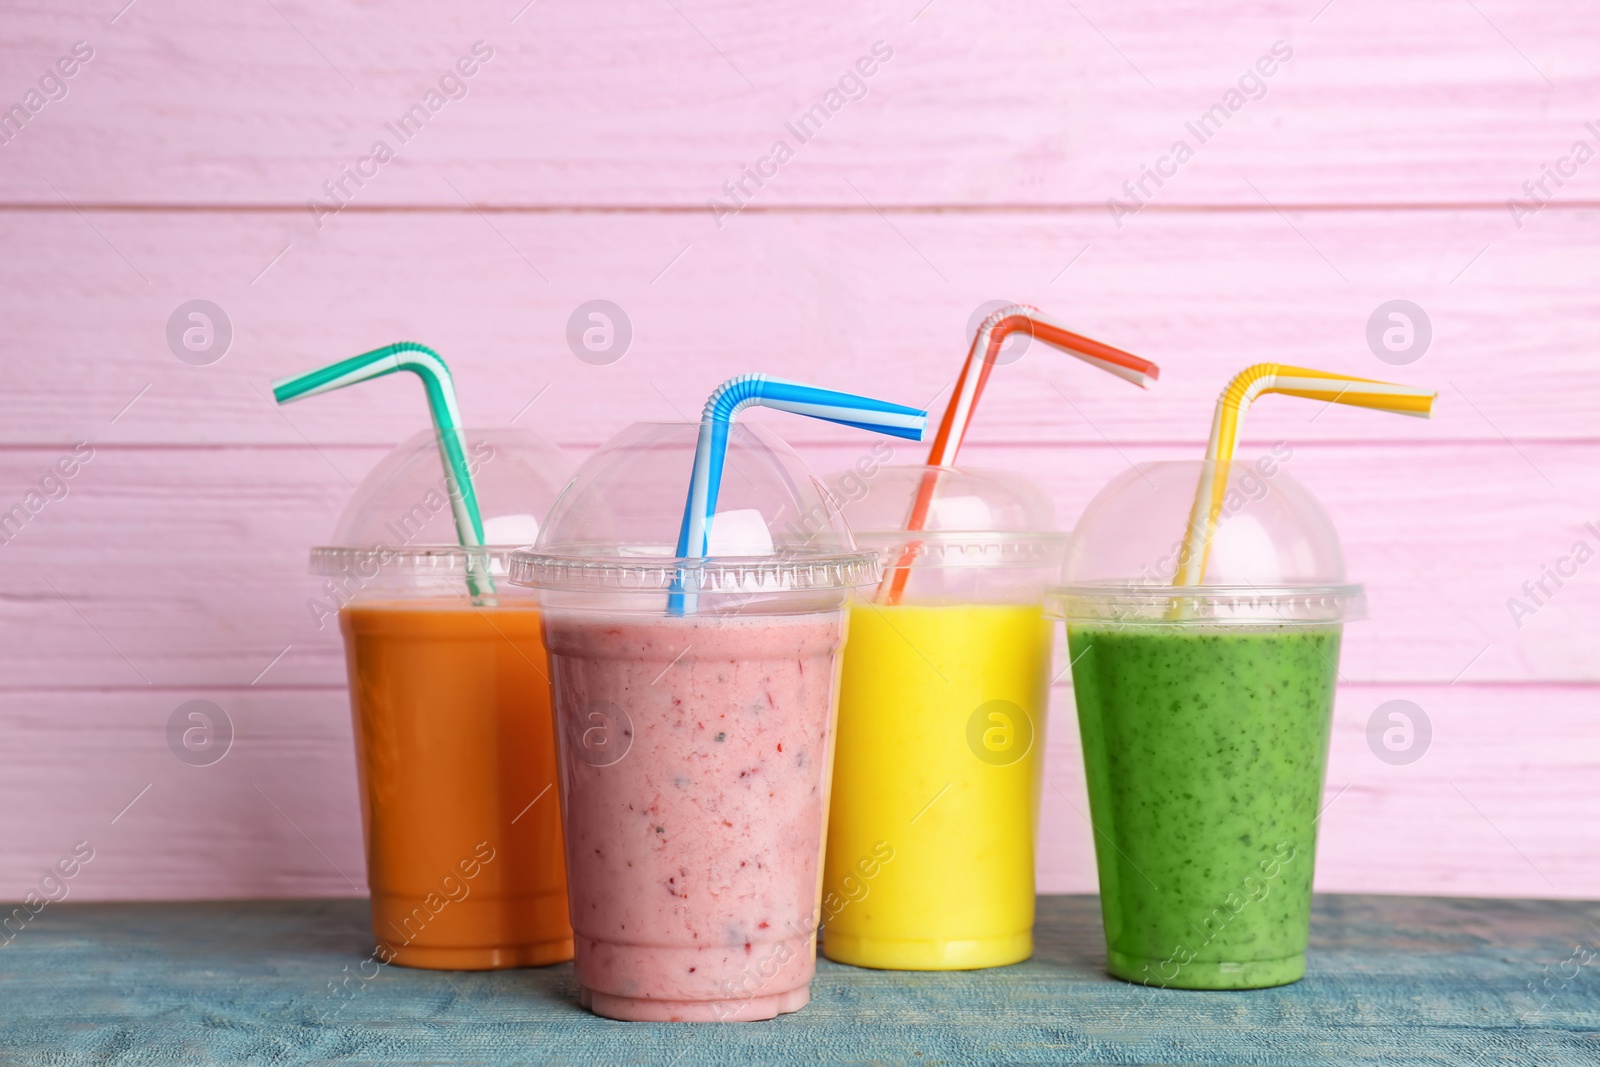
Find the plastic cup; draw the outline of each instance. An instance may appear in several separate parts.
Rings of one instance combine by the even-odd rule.
[[[585,463],[553,509],[534,552],[516,554],[512,579],[539,589],[553,685],[580,1003],[601,1016],[625,1020],[704,1021],[764,1019],[805,1006],[814,969],[821,857],[830,786],[839,658],[853,589],[879,580],[876,556],[858,551],[816,479],[786,444],[756,426],[734,424],[706,559],[674,557],[698,431],[694,424],[636,424],[615,437]],[[696,593],[693,612],[675,615],[668,603],[675,586]],[[792,533],[795,516],[815,516],[809,537]]]
[[[1346,584],[1338,536],[1316,500],[1282,471],[1279,451],[1252,463],[1235,460],[1203,585],[1173,586],[1194,490],[1209,466],[1201,461],[1144,464],[1111,482],[1089,505],[1069,544],[1064,585],[1054,591],[1053,603],[1066,622],[1097,857],[1110,974],[1130,981],[1186,989],[1255,989],[1298,981],[1305,971],[1316,839],[1343,622],[1363,612],[1361,587]]]
[[[475,970],[540,965],[571,959],[573,949],[567,910],[546,660],[536,599],[504,582],[511,549],[531,542],[571,466],[555,448],[527,431],[467,431],[467,453],[485,522],[487,548],[462,549],[457,541],[433,430],[421,432],[395,449],[364,479],[339,520],[332,546],[313,549],[313,572],[328,578],[312,610],[337,615],[346,649],[374,934],[380,961],[430,969]],[[468,551],[486,559],[500,586],[495,597],[474,603],[467,594]]]
[[[910,562],[897,603],[862,597],[853,604],[842,677],[834,792],[824,878],[823,951],[827,958],[859,966],[905,970],[954,970],[1006,965],[1031,957],[1035,901],[1034,860],[1055,625],[1043,614],[1044,587],[1058,574],[1066,535],[1054,531],[1051,503],[1030,481],[1010,473],[908,466],[847,471],[832,482],[860,545],[878,550],[886,568]],[[940,479],[924,530],[908,534],[903,523],[929,471]]]

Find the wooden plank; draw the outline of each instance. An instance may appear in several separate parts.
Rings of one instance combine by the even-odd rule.
[[[672,205],[696,211],[784,139],[795,154],[754,196],[758,205],[1079,204],[1105,217],[1103,204],[1184,139],[1196,153],[1154,197],[1157,204],[1504,202],[1582,137],[1600,81],[1590,59],[1600,41],[1600,21],[1591,9],[1521,0],[1395,4],[1349,0],[1323,10],[1301,3],[1163,6],[1086,3],[823,5],[777,14],[749,0],[607,6],[492,4],[380,11],[358,3],[207,6],[199,0],[136,7],[113,20],[104,7],[80,0],[14,14],[1,55],[7,105],[18,101],[78,39],[91,42],[96,55],[6,148],[0,195],[6,202],[78,203],[305,203],[385,140],[398,154],[352,195],[361,204]],[[481,39],[495,54],[404,143],[387,128],[416,103]],[[878,40],[894,50],[855,102],[826,96]],[[806,142],[785,127],[818,103],[838,105]],[[1234,98],[1227,96],[1264,56],[1274,73]],[[1595,176],[1586,173],[1559,194],[1595,198]],[[1218,104],[1224,109],[1204,140],[1188,128]],[[1269,64],[1277,41],[1294,50],[1289,63]]]
[[[53,905],[11,944],[0,988],[14,1008],[0,1033],[0,1050],[17,1062],[103,1059],[125,1044],[176,1054],[191,1064],[336,1060],[351,1064],[697,1063],[710,1065],[820,1063],[1035,1063],[1220,1065],[1279,1062],[1426,1067],[1440,1063],[1574,1067],[1593,1063],[1597,1003],[1589,959],[1598,909],[1591,903],[1337,896],[1317,898],[1306,980],[1289,987],[1243,993],[1152,990],[1105,977],[1097,901],[1091,897],[1042,898],[1039,945],[1032,961],[983,971],[907,974],[819,962],[810,1006],[770,1024],[713,1026],[607,1022],[577,1008],[572,966],[457,974],[386,967],[370,975],[366,907],[359,901],[263,901],[189,904]]]
[[[0,240],[18,251],[0,264],[0,306],[20,358],[0,372],[0,443],[390,443],[413,432],[422,416],[414,384],[398,378],[278,411],[267,401],[269,380],[398,339],[424,339],[453,361],[468,421],[498,425],[519,416],[565,442],[596,443],[630,420],[689,417],[716,383],[737,372],[764,371],[921,403],[941,401],[965,354],[967,320],[988,299],[1033,301],[1083,331],[1160,361],[1165,372],[1147,395],[1035,345],[995,376],[974,434],[1014,442],[1203,441],[1220,386],[1246,364],[1271,359],[1437,386],[1443,395],[1434,423],[1270,401],[1250,418],[1255,433],[1298,440],[1481,441],[1594,438],[1594,397],[1600,394],[1592,295],[1600,281],[1600,211],[1537,218],[1518,234],[1497,213],[1363,212],[1281,218],[1274,214],[1150,215],[1109,238],[1097,221],[1070,215],[934,215],[896,219],[837,213],[745,216],[719,233],[676,215],[346,216],[309,240],[297,215],[124,213],[94,216],[0,211]],[[221,305],[234,328],[231,349],[213,366],[189,366],[168,347],[167,324],[182,303],[200,297]],[[632,324],[632,344],[616,364],[585,364],[567,345],[567,322],[581,303],[599,297],[621,304]],[[1424,307],[1434,338],[1418,363],[1393,367],[1368,349],[1367,322],[1380,304],[1401,297]],[[847,438],[798,423],[786,431],[800,441]]]
[[[1369,617],[1348,626],[1340,668],[1345,681],[1594,681],[1599,679],[1588,636],[1600,604],[1600,587],[1577,559],[1600,555],[1600,521],[1589,504],[1589,446],[1537,446],[1520,452],[1508,445],[1302,445],[1288,437],[1293,453],[1283,469],[1318,496],[1341,535],[1348,575],[1367,589]],[[1186,450],[1157,445],[1073,449],[1070,462],[1045,459],[1045,450],[975,449],[970,462],[1029,472],[1046,486],[1064,525],[1073,523],[1095,492],[1134,463],[1191,456]],[[1241,449],[1242,456],[1266,452],[1268,442],[1259,438]],[[1571,577],[1550,576],[1558,566]],[[1471,523],[1449,518],[1473,515]]]
[[[1572,816],[1600,798],[1594,779],[1600,768],[1600,729],[1585,709],[1596,698],[1593,687],[1359,684],[1342,686],[1337,697],[1320,834],[1316,886],[1321,891],[1594,898],[1600,891],[1600,872],[1593,858],[1600,847],[1600,833]],[[1054,702],[1039,870],[1039,883],[1050,891],[1094,891],[1093,852],[1071,692],[1058,691]],[[1415,740],[1417,757],[1409,764],[1386,763],[1368,743],[1369,722],[1376,714],[1385,729],[1394,723],[1380,709],[1391,701],[1408,701],[1422,711],[1405,713],[1430,725],[1431,741]]]
[[[246,685],[262,673],[273,684],[338,685],[344,680],[338,633],[308,603],[325,595],[306,569],[307,547],[326,540],[355,483],[382,454],[373,448],[155,449],[102,446],[65,486],[69,495],[46,505],[0,549],[0,624],[9,636],[0,650],[0,688]],[[1349,626],[1341,670],[1351,682],[1597,682],[1600,676],[1590,637],[1600,609],[1600,586],[1591,563],[1574,567],[1571,549],[1580,540],[1600,550],[1600,512],[1586,504],[1600,493],[1600,445],[1528,444],[1519,453],[1501,444],[1388,446],[1296,443],[1284,470],[1317,494],[1342,533],[1349,575],[1367,585],[1370,619]],[[1070,448],[973,445],[970,464],[1029,472],[1056,504],[1061,524],[1072,524],[1093,493],[1132,463],[1193,454],[1191,446],[1103,445]],[[62,453],[32,449],[0,451],[0,512],[28,499]],[[849,446],[812,444],[802,448],[819,473],[844,469],[868,446],[859,438]],[[1544,571],[1565,559],[1575,574],[1556,587]],[[1523,584],[1542,581],[1546,595],[1530,597]],[[921,456],[897,445],[896,460]],[[1512,611],[1512,598],[1532,609]]]
[[[97,858],[73,889],[76,899],[171,899],[348,894],[364,889],[361,835],[346,696],[342,688],[276,688],[266,681],[257,686],[141,687],[137,690],[5,692],[0,697],[0,859],[0,899],[18,897],[77,840],[90,840]],[[1600,725],[1593,714],[1596,686],[1495,686],[1461,682],[1454,686],[1345,685],[1337,699],[1317,886],[1325,890],[1570,897],[1600,897],[1600,827],[1572,813],[1593,809],[1600,772]],[[1037,861],[1041,891],[1094,891],[1096,879],[1071,691],[1061,686],[1054,694]],[[197,698],[220,706],[234,726],[234,746],[219,763],[197,768],[175,759],[164,732],[176,707]],[[1421,707],[1432,723],[1432,741],[1408,766],[1384,763],[1367,744],[1367,723],[1378,706],[1403,698]]]
[[[135,691],[17,693],[4,698],[2,716],[7,744],[6,875],[0,898],[19,899],[78,841],[88,841],[96,856],[70,887],[75,898],[169,899],[365,893],[364,864],[348,705],[344,690],[243,687],[231,690],[142,687]],[[168,747],[167,724],[180,705],[192,700],[209,700],[221,708],[235,733],[231,749],[215,765],[195,766],[180,761]]]

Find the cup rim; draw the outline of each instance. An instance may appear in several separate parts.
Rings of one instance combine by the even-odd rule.
[[[1061,531],[967,531],[961,530],[911,531],[903,530],[852,531],[858,545],[879,552],[886,569],[901,565],[903,557],[910,556],[904,565],[912,569],[937,567],[1030,568],[1059,568],[1071,535]]]
[[[696,593],[767,593],[852,588],[877,584],[882,579],[878,553],[869,551],[814,553],[797,552],[757,556],[689,557],[545,552],[525,549],[511,553],[508,574],[510,584],[551,591],[645,593],[692,591]]]
[[[1361,620],[1366,616],[1365,590],[1360,584],[1307,583],[1303,584],[1174,586],[1108,582],[1081,582],[1052,586],[1046,592],[1047,613],[1068,622],[1105,622],[1186,624],[1205,625],[1244,623],[1315,624]]]
[[[395,548],[380,543],[372,546],[314,546],[309,553],[309,572],[318,576],[374,578],[380,575],[433,576],[466,576],[473,562],[496,578],[507,575],[511,557],[522,545],[465,546],[441,544],[413,545]]]

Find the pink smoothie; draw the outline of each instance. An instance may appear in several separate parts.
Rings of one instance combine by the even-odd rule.
[[[845,626],[843,613],[664,617],[550,612],[545,617],[559,738],[570,901],[581,1002],[599,1015],[626,1020],[675,1021],[753,1020],[797,1010],[806,1004],[814,968],[821,857],[831,771],[839,656]]]

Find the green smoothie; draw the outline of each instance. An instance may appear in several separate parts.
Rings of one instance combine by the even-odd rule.
[[[1069,623],[1068,634],[1096,848],[1110,974],[1150,985],[1198,989],[1260,988],[1290,983],[1304,976],[1318,809],[1324,778],[1341,630],[1340,624],[1222,625],[1175,620],[1103,624]]]

